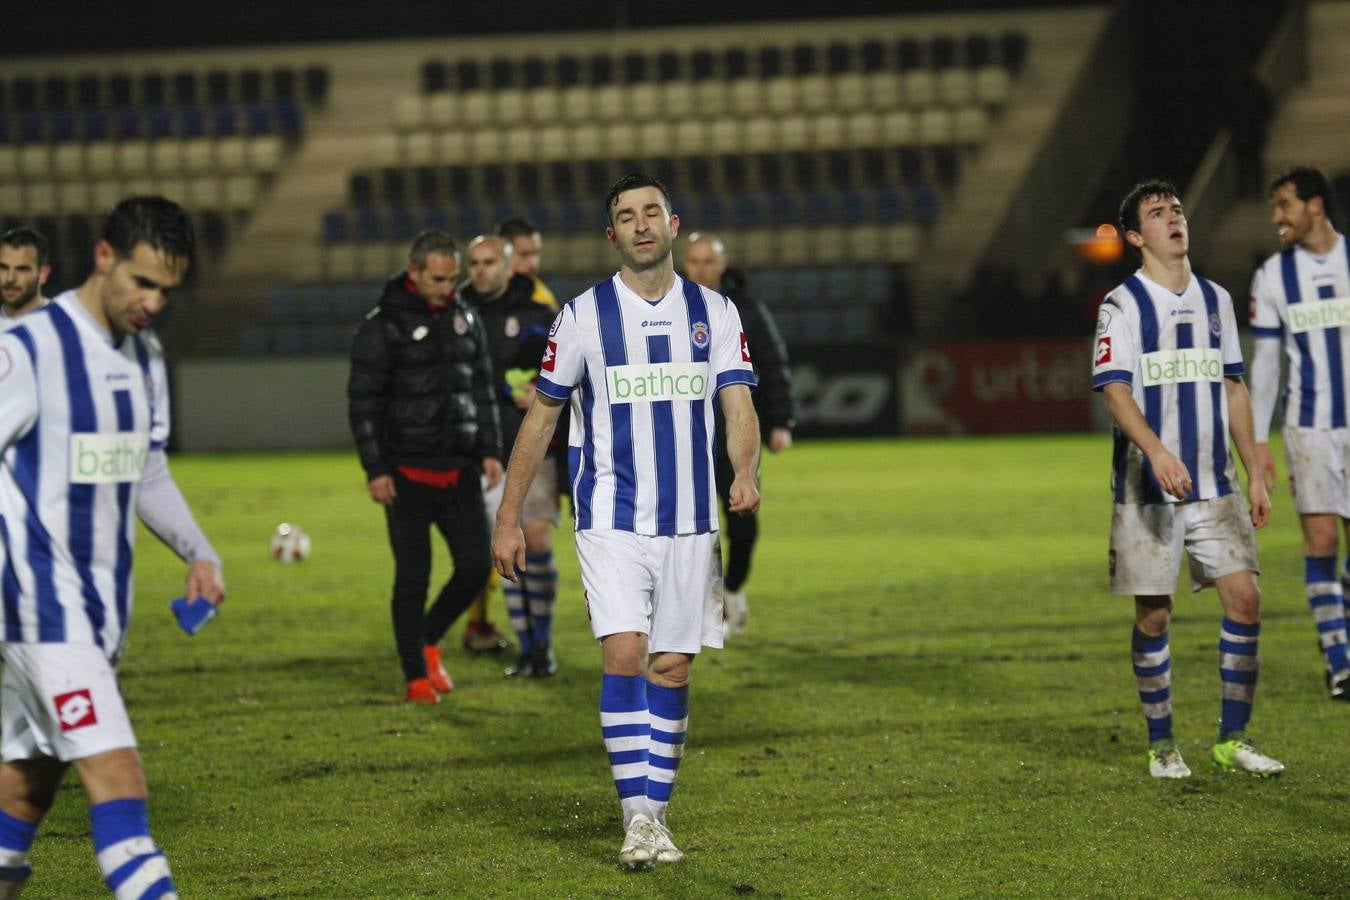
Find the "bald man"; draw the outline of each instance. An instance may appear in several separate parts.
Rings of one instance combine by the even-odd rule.
[[[796,410],[786,348],[767,307],[747,294],[744,275],[727,265],[723,241],[712,232],[694,232],[684,249],[683,266],[685,276],[699,284],[725,294],[736,304],[746,336],[759,385],[754,394],[754,402],[760,421],[760,430],[770,451],[776,454],[791,446]],[[744,591],[758,530],[756,515],[725,515],[728,551],[723,581],[726,619],[724,629],[726,635],[745,633],[748,621],[748,603]],[[716,482],[725,514],[734,473],[726,448],[725,425],[719,410],[717,420]]]
[[[512,447],[526,411],[530,407],[550,326],[557,312],[556,302],[538,297],[534,277],[514,271],[514,253],[511,239],[490,233],[473,238],[467,249],[469,281],[461,290],[461,297],[480,312],[488,335],[505,447]],[[557,573],[552,550],[552,534],[559,521],[557,465],[551,458],[526,494],[521,521],[526,543],[526,565],[523,579],[502,584],[504,601],[521,649],[516,663],[506,669],[507,678],[546,677],[556,673],[557,664],[551,641],[551,625],[556,599]],[[501,483],[484,493],[488,517],[494,521],[502,496]],[[474,634],[466,629],[466,645]],[[478,637],[484,640],[484,630],[479,626]]]

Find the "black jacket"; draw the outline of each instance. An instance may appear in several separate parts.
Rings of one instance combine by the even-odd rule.
[[[402,273],[387,283],[378,305],[367,316],[355,335],[348,389],[350,423],[362,465],[369,479],[389,474],[399,465],[444,470],[477,465],[485,457],[503,458],[498,408],[492,393],[493,377],[486,335],[476,310],[456,300],[445,310],[433,313],[421,297],[411,292]]]
[[[797,414],[787,349],[767,308],[747,293],[744,275],[737,270],[728,268],[723,274],[722,290],[736,305],[746,337],[758,384],[753,394],[754,403],[760,422],[761,436],[766,440],[773,427],[795,428]]]
[[[469,283],[460,290],[460,298],[479,312],[488,340],[492,360],[494,389],[497,400],[502,429],[502,445],[509,456],[525,414],[513,403],[506,377],[507,370],[530,370],[537,376],[551,324],[558,312],[554,305],[535,298],[535,282],[528,276],[517,274],[512,276],[503,295],[492,301],[484,300]]]

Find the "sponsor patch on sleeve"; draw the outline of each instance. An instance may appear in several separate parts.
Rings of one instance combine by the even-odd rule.
[[[557,349],[556,342],[552,340],[548,340],[541,361],[540,370],[553,373],[555,365]]]
[[[740,332],[740,348],[742,361],[746,363],[751,363],[752,361],[749,349],[747,336],[744,332]]]
[[[1094,358],[1094,365],[1099,366],[1110,362],[1112,357],[1111,350],[1111,336],[1103,336],[1098,338]]]

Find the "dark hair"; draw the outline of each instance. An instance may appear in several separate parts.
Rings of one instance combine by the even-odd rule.
[[[495,234],[509,241],[521,236],[529,237],[539,232],[539,230],[530,219],[523,216],[514,216],[502,220],[495,225],[493,230]]]
[[[654,177],[641,172],[630,172],[619,179],[610,189],[605,200],[605,208],[609,221],[613,224],[612,209],[619,195],[627,191],[647,187],[655,187],[662,195],[667,212],[670,212],[672,208],[669,193],[664,185]]]
[[[436,229],[428,229],[420,232],[414,237],[409,256],[409,262],[419,267],[425,265],[428,255],[435,253],[446,255],[451,255],[458,259],[459,253],[457,246],[453,238],[447,232]]]
[[[1170,181],[1155,178],[1142,181],[1136,184],[1125,197],[1120,206],[1118,215],[1123,237],[1124,232],[1133,231],[1138,232],[1140,228],[1139,206],[1145,199],[1156,196],[1176,198],[1180,196],[1176,188]]]
[[[130,257],[136,245],[143,243],[167,256],[191,262],[195,249],[195,234],[190,217],[180,205],[161,196],[133,196],[124,199],[111,209],[105,218],[102,237],[120,258]]]
[[[50,250],[50,243],[46,236],[36,229],[31,227],[22,226],[13,228],[0,235],[0,243],[16,248],[31,247],[35,249],[37,257],[37,264],[39,268],[48,265]]]
[[[1272,192],[1286,184],[1292,184],[1299,200],[1306,202],[1314,197],[1322,197],[1326,218],[1333,221],[1336,202],[1334,192],[1325,175],[1314,167],[1300,165],[1292,167],[1279,175],[1270,183],[1269,191]]]

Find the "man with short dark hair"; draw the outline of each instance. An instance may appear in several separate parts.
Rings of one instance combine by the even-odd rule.
[[[0,560],[5,598],[0,614],[4,670],[0,706],[4,734],[0,742],[0,897],[16,897],[28,875],[27,852],[67,767],[75,767],[85,790],[100,873],[118,898],[176,897],[166,858],[149,834],[144,772],[116,677],[132,608],[135,513],[189,564],[186,595],[192,603],[220,604],[225,596],[218,561],[169,474],[163,451],[168,434],[168,399],[162,352],[149,327],[188,272],[196,239],[183,208],[161,197],[133,197],[120,202],[109,214],[94,252],[94,271],[79,288],[65,292],[0,335]]]
[[[49,300],[40,291],[49,279],[51,269],[49,262],[50,244],[45,235],[33,228],[19,227],[11,229],[0,236],[0,331],[24,314],[45,305]]]
[[[675,275],[671,251],[679,224],[663,184],[648,175],[630,174],[617,182],[606,197],[609,239],[622,261],[617,274],[572,300],[554,320],[544,352],[534,401],[520,427],[494,532],[493,555],[499,573],[514,581],[526,566],[526,543],[519,524],[523,502],[552,438],[564,401],[571,400],[572,421],[568,452],[572,464],[577,547],[589,620],[602,651],[601,727],[623,813],[625,836],[619,855],[620,864],[633,870],[683,859],[667,827],[666,812],[685,745],[691,665],[701,648],[722,646],[722,610],[718,583],[716,491],[713,474],[713,402],[720,402],[726,415],[728,448],[736,473],[730,492],[732,514],[755,512],[760,502],[756,478],[760,434],[749,391],[756,378],[735,306],[726,298]]]
[[[1176,189],[1168,182],[1150,179],[1135,186],[1121,203],[1120,220],[1126,242],[1142,256],[1142,268],[1106,296],[1099,311],[1091,381],[1115,421],[1112,483],[1114,500],[1109,557],[1111,593],[1134,596],[1136,617],[1132,640],[1134,670],[1149,734],[1148,763],[1153,778],[1182,778],[1191,776],[1173,736],[1168,633],[1178,566],[1185,551],[1195,592],[1213,584],[1224,608],[1219,645],[1222,700],[1219,734],[1210,757],[1221,768],[1265,776],[1281,774],[1283,764],[1258,750],[1247,734],[1259,669],[1260,593],[1256,579],[1259,569],[1254,529],[1265,525],[1271,509],[1258,461],[1234,313],[1228,292],[1191,271],[1187,222]],[[1230,433],[1247,472],[1250,509],[1244,506],[1228,440]]]
[[[686,278],[725,295],[736,304],[755,364],[758,386],[753,397],[763,439],[770,452],[777,454],[791,446],[796,413],[786,347],[766,306],[747,291],[745,276],[739,270],[728,268],[723,241],[718,235],[703,231],[693,233],[684,249],[683,266]],[[744,589],[758,532],[757,516],[753,515],[725,515],[728,544],[724,583],[725,636],[744,633],[748,623],[748,603]],[[716,480],[723,511],[727,511],[734,470],[726,449],[723,418],[717,416]]]
[[[405,702],[433,704],[454,688],[442,661],[439,642],[483,586],[491,569],[480,472],[493,487],[501,477],[501,439],[488,342],[477,310],[457,301],[454,287],[459,271],[459,251],[450,235],[429,229],[414,238],[406,269],[386,283],[378,305],[366,317],[355,336],[348,389],[350,421],[371,499],[385,508],[388,533],[396,564],[391,605],[396,644],[406,683]],[[432,563],[428,533],[433,524],[446,540],[455,570],[428,611],[425,607]]]
[[[1279,344],[1284,343],[1288,367],[1283,435],[1291,492],[1303,531],[1306,593],[1315,621],[1326,668],[1326,686],[1332,700],[1350,701],[1350,669],[1343,595],[1350,583],[1350,558],[1337,578],[1339,531],[1344,530],[1350,543],[1350,341],[1350,242],[1335,229],[1332,189],[1319,170],[1301,165],[1279,175],[1270,186],[1272,219],[1282,250],[1268,258],[1254,274],[1251,291],[1251,323],[1255,345],[1251,381],[1258,457],[1269,488],[1273,490],[1278,476],[1269,445],[1270,424],[1280,386]]]

